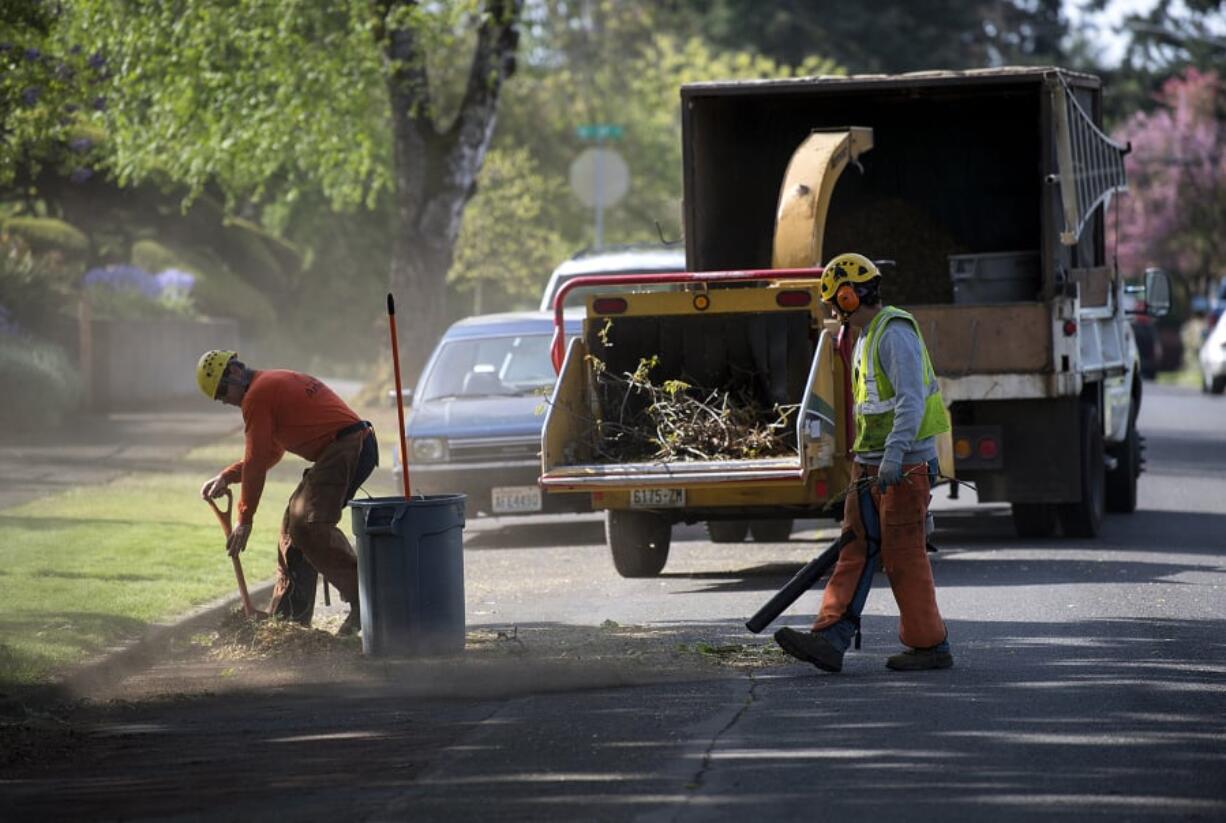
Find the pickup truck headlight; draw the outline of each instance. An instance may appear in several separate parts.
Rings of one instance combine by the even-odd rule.
[[[430,438],[416,438],[410,441],[409,448],[411,460],[427,463],[441,462],[447,460],[447,445],[445,439],[429,437]]]

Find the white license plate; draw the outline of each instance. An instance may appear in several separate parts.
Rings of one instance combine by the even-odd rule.
[[[676,508],[685,506],[685,489],[654,488],[652,489],[634,489],[631,493],[631,508]]]
[[[492,487],[492,511],[497,514],[535,512],[542,510],[542,497],[540,488],[536,486],[516,486],[512,487]]]

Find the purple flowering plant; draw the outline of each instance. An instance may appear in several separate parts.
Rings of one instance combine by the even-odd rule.
[[[157,299],[161,294],[162,289],[154,276],[139,267],[128,264],[117,264],[91,269],[84,274],[82,281],[84,286],[99,289],[104,289],[119,292],[124,291],[135,292],[151,299]]]
[[[193,314],[191,291],[197,278],[189,272],[176,269],[167,269],[154,276],[138,266],[127,264],[115,264],[89,270],[82,278],[82,283],[89,293],[94,307],[100,314],[124,317],[157,315],[168,312],[178,314]]]
[[[185,297],[190,294],[196,279],[194,275],[188,272],[171,268],[160,272],[154,278],[160,289],[162,297],[177,295]]]

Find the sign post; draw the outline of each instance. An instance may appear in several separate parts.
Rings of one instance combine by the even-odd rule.
[[[603,248],[604,208],[616,204],[628,191],[629,173],[624,160],[618,152],[603,147],[605,141],[621,139],[623,127],[613,124],[585,124],[576,127],[575,134],[582,140],[595,142],[595,147],[584,150],[572,164],[570,171],[570,185],[578,198],[594,210],[595,249]]]

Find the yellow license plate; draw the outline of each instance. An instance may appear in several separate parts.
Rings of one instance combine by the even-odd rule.
[[[653,488],[651,489],[635,489],[631,491],[631,508],[677,508],[685,506],[685,489]]]

